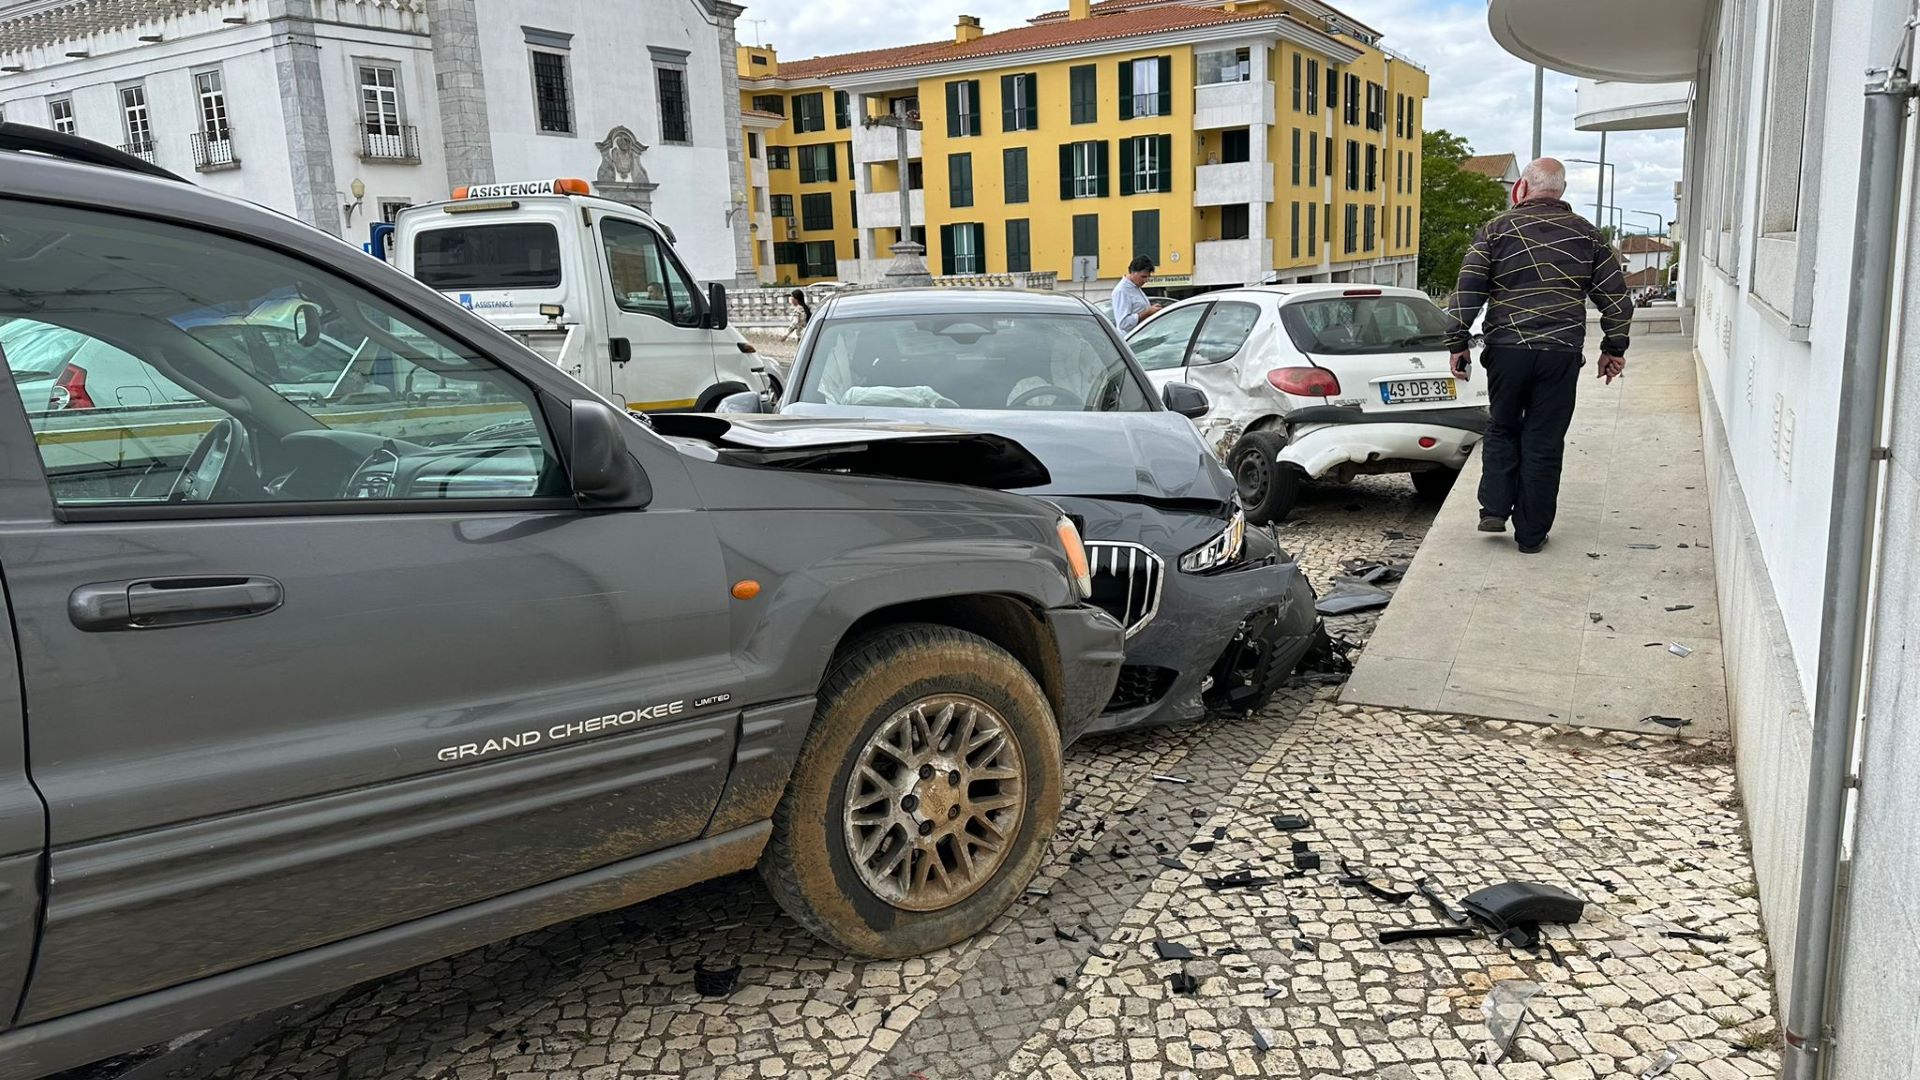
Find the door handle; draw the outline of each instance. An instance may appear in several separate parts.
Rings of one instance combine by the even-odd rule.
[[[69,618],[78,629],[91,632],[147,629],[225,621],[267,614],[284,603],[284,589],[275,579],[259,576],[236,575],[160,578],[90,584],[77,587],[69,597]]]

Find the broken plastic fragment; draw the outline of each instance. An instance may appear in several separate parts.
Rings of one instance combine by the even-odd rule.
[[[1358,888],[1380,900],[1392,903],[1404,903],[1416,894],[1414,889],[1402,890],[1391,889],[1369,879],[1365,875],[1354,870],[1344,857],[1338,862],[1342,875],[1338,880],[1339,885]]]
[[[1265,1052],[1271,1050],[1273,1046],[1273,1034],[1258,1026],[1253,1026],[1252,1031],[1253,1040],[1256,1051]]]
[[[1730,939],[1728,935],[1708,933],[1681,928],[1665,930],[1663,936],[1677,939],[1718,944],[1726,944]]]
[[[1272,883],[1272,879],[1264,876],[1256,875],[1249,869],[1240,869],[1218,877],[1203,877],[1202,882],[1214,891],[1238,888],[1259,889]]]
[[[1381,945],[1387,945],[1405,941],[1416,940],[1450,938],[1465,938],[1477,936],[1477,931],[1469,926],[1424,926],[1380,931],[1378,938]]]
[[[1166,774],[1152,774],[1151,779],[1160,782],[1183,784],[1191,783],[1190,779],[1175,776]]]
[[[1194,958],[1195,954],[1187,947],[1180,943],[1158,938],[1152,945],[1159,960],[1182,960]]]
[[[1158,857],[1158,863],[1171,869],[1182,870],[1188,870],[1189,866],[1182,860],[1176,856],[1166,855]]]
[[[1504,1058],[1508,1047],[1527,1015],[1529,1000],[1540,992],[1539,984],[1526,981],[1509,980],[1497,983],[1491,988],[1482,1004],[1483,1017],[1489,1034],[1485,1064],[1496,1064]]]
[[[1316,610],[1320,615],[1338,615],[1365,611],[1384,607],[1392,600],[1392,594],[1372,585],[1351,581],[1338,581],[1317,601]]]
[[[1173,993],[1188,996],[1196,995],[1199,988],[1199,980],[1184,972],[1173,973],[1169,978],[1169,984]]]
[[[1681,1060],[1681,1055],[1674,1048],[1668,1048],[1655,1057],[1647,1068],[1640,1073],[1640,1080],[1652,1080],[1665,1074],[1676,1064]]]
[[[1428,880],[1423,878],[1416,882],[1416,889],[1428,902],[1431,908],[1438,914],[1458,924],[1466,924],[1469,916],[1467,912],[1446,902]]]
[[[1687,604],[1668,605],[1665,609],[1668,612],[1677,612],[1681,611],[1692,610],[1695,605]]]
[[[1628,549],[1639,550],[1657,550],[1661,545],[1646,543],[1632,543],[1625,545]]]
[[[1663,715],[1649,715],[1642,719],[1641,723],[1653,723],[1673,729],[1677,729],[1691,724],[1691,720],[1683,718]]]
[[[1295,831],[1306,829],[1309,825],[1309,820],[1304,814],[1283,814],[1271,816],[1270,822],[1277,831]]]
[[[1684,658],[1690,655],[1693,650],[1689,647],[1676,642],[1668,644],[1667,650],[1674,655]]]
[[[696,965],[694,972],[694,987],[702,996],[715,997],[722,997],[731,993],[736,985],[740,971],[738,966],[727,968],[709,968],[702,963]]]
[[[1205,840],[1203,841],[1194,841],[1188,845],[1188,850],[1202,854],[1210,852],[1215,847],[1215,841],[1211,840]]]

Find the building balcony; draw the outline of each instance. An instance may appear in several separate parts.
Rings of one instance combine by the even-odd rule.
[[[898,157],[898,146],[897,129],[886,126],[866,126],[857,124],[851,129],[854,160],[858,164],[891,163],[896,162]],[[921,158],[922,133],[916,129],[907,132],[908,154],[911,159]]]
[[[1193,129],[1198,130],[1268,126],[1276,123],[1275,84],[1270,81],[1248,81],[1250,82],[1208,84],[1196,87],[1196,102]]]
[[[359,156],[364,160],[417,165],[420,161],[420,150],[417,129],[414,125],[370,125],[363,122],[358,125],[360,137]]]
[[[1489,0],[1488,21],[1493,38],[1507,52],[1523,60],[1559,72],[1592,79],[1647,83],[1691,81],[1700,65],[1701,44],[1710,18],[1721,5],[1717,0],[1615,0],[1601,5],[1585,0]]]
[[[1274,168],[1270,161],[1227,163],[1197,166],[1194,199],[1194,206],[1216,206],[1274,202]]]
[[[1196,286],[1239,285],[1263,280],[1272,269],[1271,241],[1265,238],[1203,241],[1195,245],[1191,283]]]
[[[1581,79],[1576,88],[1577,99],[1575,129],[1585,131],[1624,131],[1683,128],[1688,124],[1692,83],[1629,83]]]
[[[121,144],[118,147],[122,152],[139,158],[150,164],[156,163],[156,143],[150,139]]]
[[[858,220],[862,229],[896,229],[900,227],[898,191],[891,192],[861,193],[858,200]],[[910,194],[911,218],[909,225],[924,225],[926,221],[924,190],[912,190]],[[963,215],[969,211],[954,212]]]
[[[190,135],[190,139],[195,169],[201,172],[212,172],[236,168],[241,164],[236,154],[230,127],[214,132],[195,132]]]

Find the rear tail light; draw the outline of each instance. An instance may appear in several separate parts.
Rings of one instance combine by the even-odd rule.
[[[1329,370],[1316,366],[1280,368],[1269,372],[1267,378],[1270,385],[1282,392],[1299,396],[1338,396],[1341,391],[1337,377]]]
[[[50,402],[50,409],[63,410],[91,409],[96,406],[89,394],[86,383],[86,369],[68,362],[56,380]]]

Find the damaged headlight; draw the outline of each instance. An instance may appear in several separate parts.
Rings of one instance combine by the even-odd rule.
[[[1061,516],[1056,523],[1056,531],[1067,560],[1070,579],[1074,586],[1077,599],[1084,601],[1092,596],[1092,582],[1090,566],[1080,533],[1073,521],[1065,516]]]
[[[1191,573],[1202,573],[1229,565],[1240,557],[1244,544],[1246,527],[1244,513],[1236,507],[1228,524],[1220,533],[1205,543],[1182,556],[1180,562],[1181,571]]]

